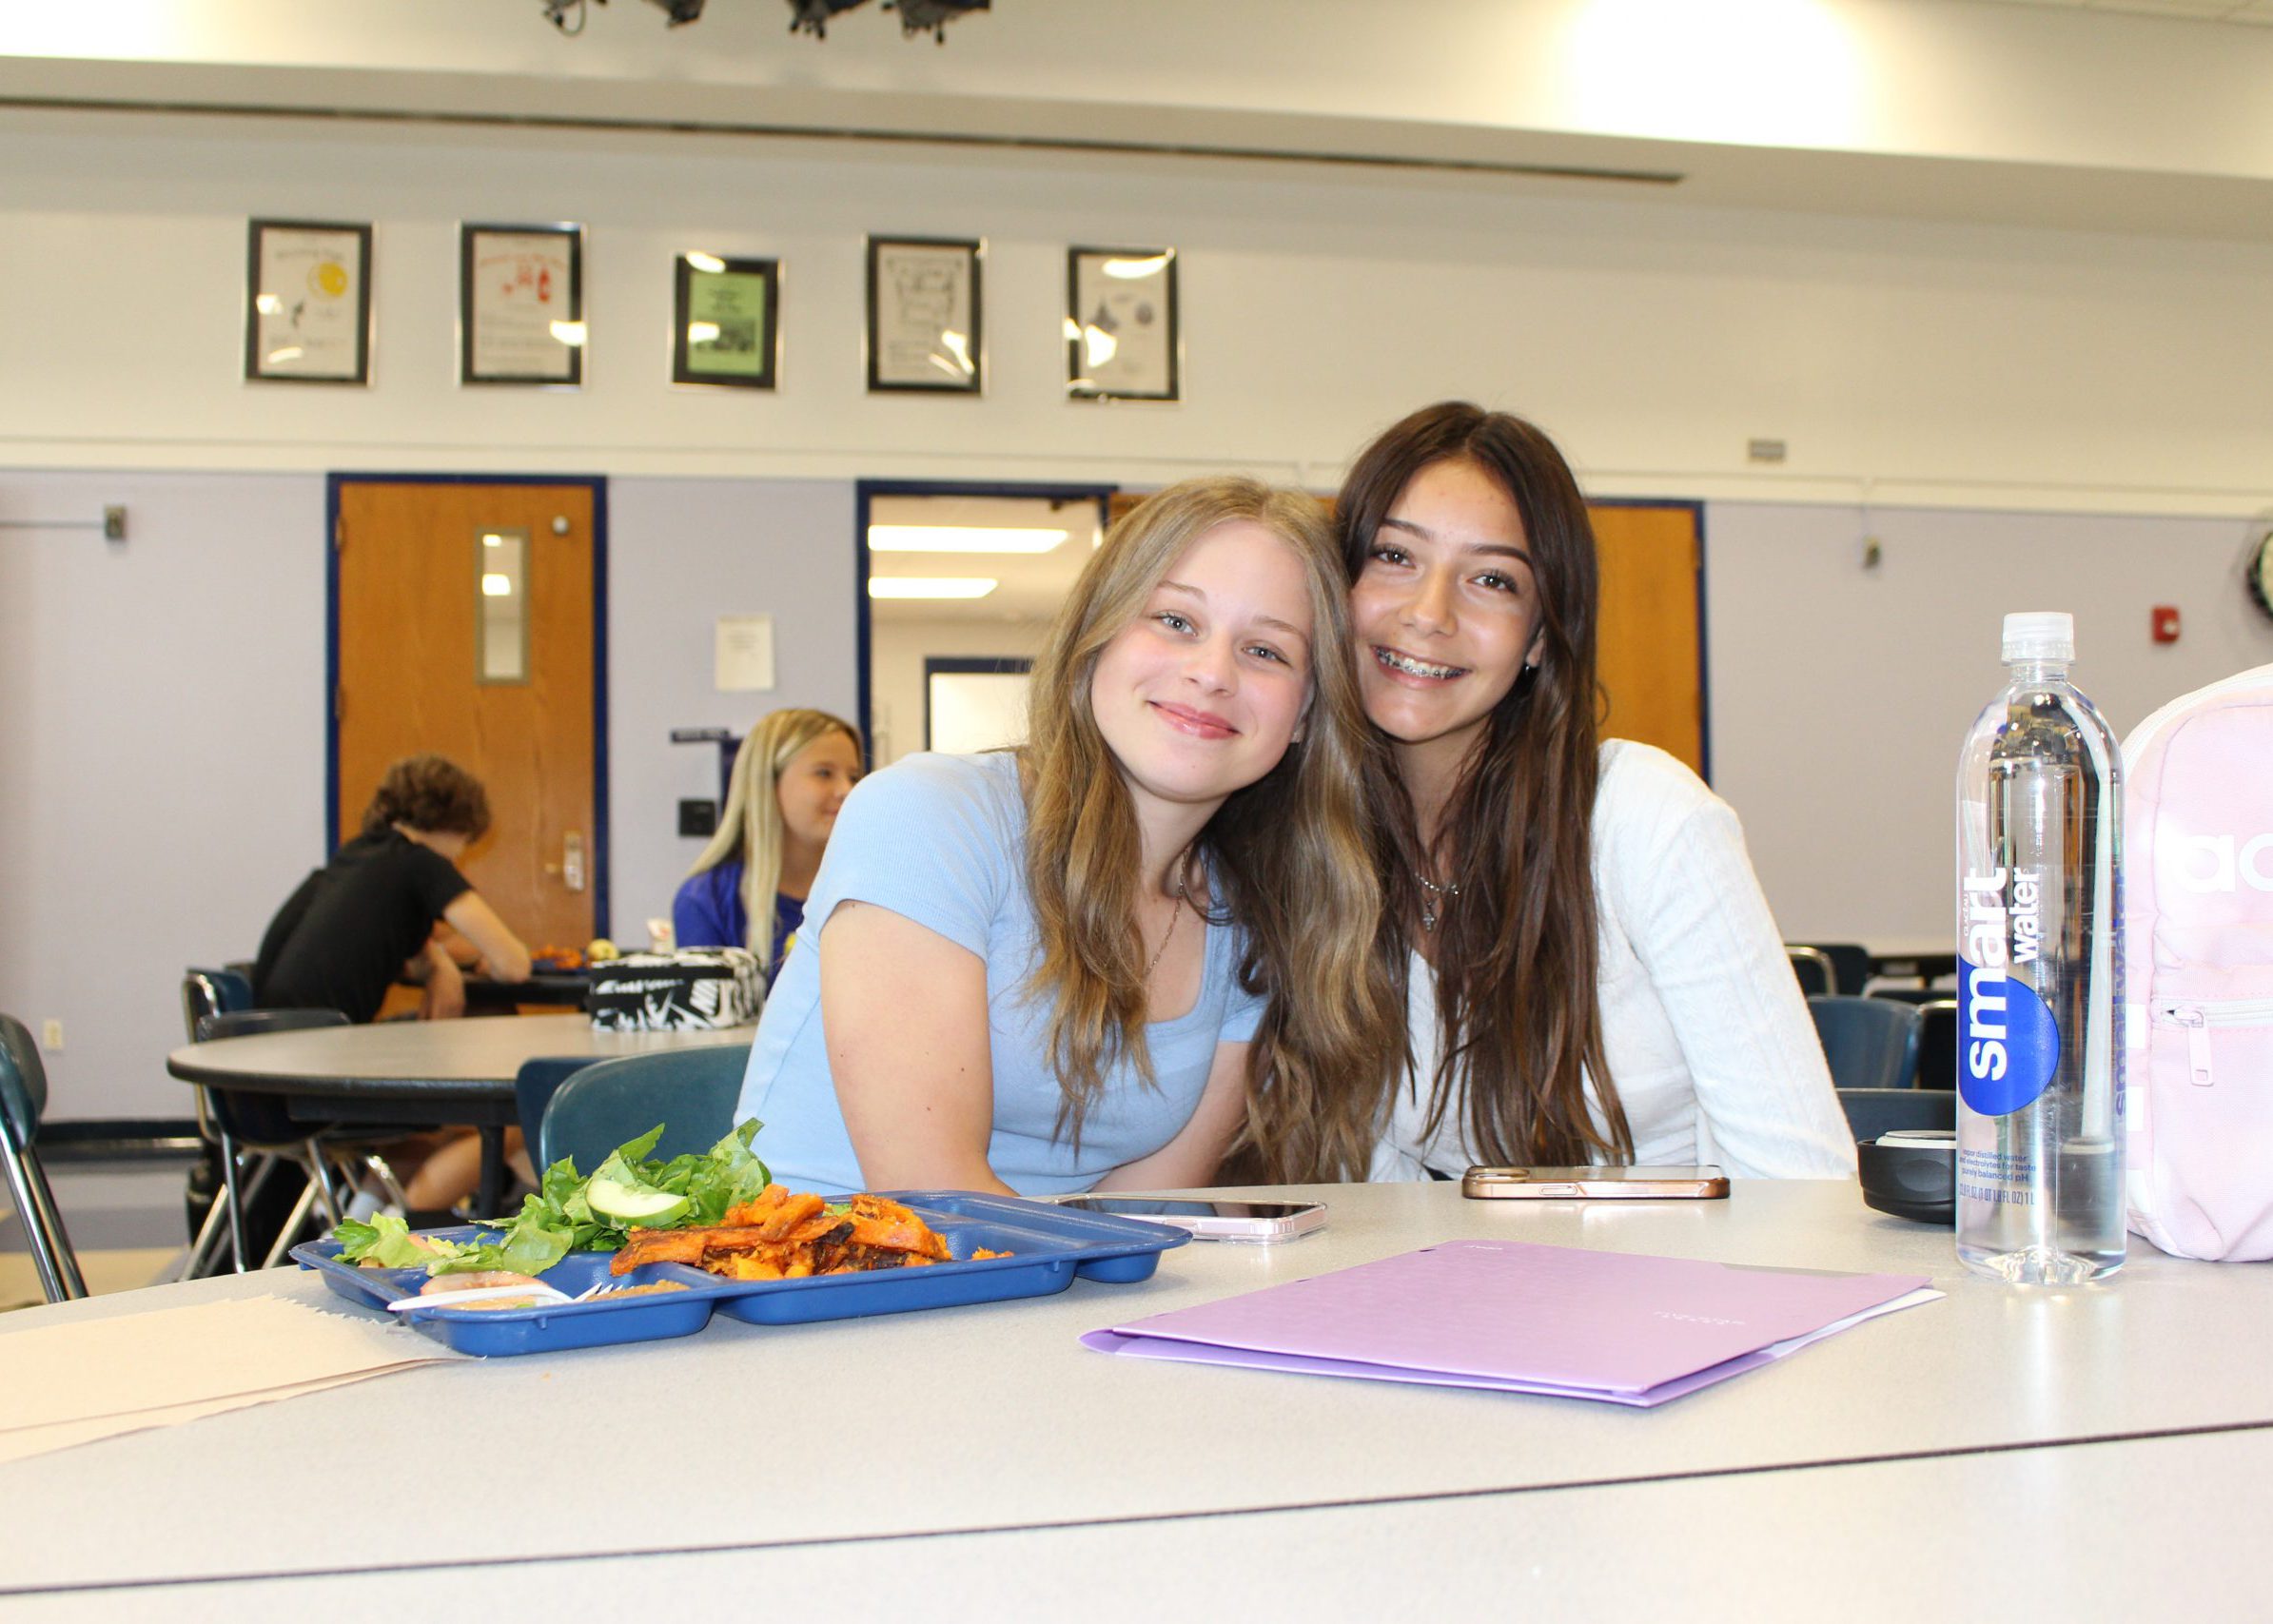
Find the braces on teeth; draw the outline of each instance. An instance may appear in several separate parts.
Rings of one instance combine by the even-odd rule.
[[[1455,666],[1439,666],[1417,660],[1390,650],[1376,648],[1376,658],[1381,663],[1417,676],[1443,678],[1460,675],[1465,669]]]

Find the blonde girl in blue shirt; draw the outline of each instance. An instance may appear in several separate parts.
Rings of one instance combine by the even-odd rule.
[[[1235,1140],[1273,1124],[1256,1148],[1264,1165],[1316,1161],[1335,1075],[1353,1061],[1370,1075],[1390,1023],[1385,979],[1368,958],[1381,903],[1359,787],[1368,740],[1356,685],[1341,562],[1315,500],[1241,478],[1190,480],[1155,495],[1112,528],[1061,611],[1032,675],[1027,745],[990,757],[914,756],[871,776],[847,799],[809,899],[801,947],[790,957],[760,1023],[740,1109],[767,1123],[758,1146],[783,1183],[812,1188],[950,1188],[1028,1194],[1207,1184]],[[1329,1159],[1362,1168],[1371,1125],[1347,1122]]]

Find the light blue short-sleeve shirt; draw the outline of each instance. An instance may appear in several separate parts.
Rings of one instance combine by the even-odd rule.
[[[1103,1092],[1085,1118],[1079,1149],[1054,1136],[1063,1091],[1047,1057],[1048,1003],[1028,996],[1027,984],[1039,955],[1036,923],[1023,871],[1027,816],[1012,753],[912,755],[863,780],[844,803],[807,903],[806,920],[766,1002],[738,1105],[737,1119],[755,1115],[765,1123],[754,1146],[780,1184],[833,1194],[865,1187],[830,1070],[820,1006],[819,938],[837,905],[850,900],[889,909],[965,948],[986,962],[994,1107],[988,1160],[998,1177],[1024,1195],[1086,1190],[1111,1169],[1161,1149],[1185,1125],[1199,1103],[1219,1045],[1251,1039],[1264,1005],[1237,984],[1244,939],[1234,926],[1207,927],[1201,990],[1189,1013],[1145,1028],[1156,1084],[1148,1086],[1127,1061],[1107,1069]]]

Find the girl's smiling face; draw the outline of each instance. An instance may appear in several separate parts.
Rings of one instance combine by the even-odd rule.
[[[858,751],[850,736],[833,730],[818,736],[793,754],[781,771],[775,792],[785,830],[791,839],[815,849],[825,846],[847,794],[859,778],[861,768]]]
[[[1212,807],[1270,773],[1299,734],[1309,694],[1314,626],[1305,570],[1292,547],[1258,523],[1235,519],[1214,526],[1187,546],[1154,587],[1138,617],[1113,636],[1099,655],[1090,681],[1090,703],[1100,731],[1138,801]]]
[[[1361,689],[1369,719],[1390,737],[1401,762],[1437,759],[1449,766],[1464,758],[1541,644],[1539,597],[1524,526],[1513,497],[1477,462],[1461,459],[1431,463],[1413,476],[1372,536],[1351,596],[1351,619],[1359,646]]]

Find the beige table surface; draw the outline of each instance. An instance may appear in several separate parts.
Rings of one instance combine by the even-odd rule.
[[[2273,1434],[2250,1431],[1329,1508],[713,1552],[454,1566],[407,1574],[363,1574],[60,1593],[8,1600],[9,1624],[103,1624],[142,1617],[206,1624],[467,1617],[651,1617],[663,1614],[776,1619],[1237,1621],[1241,1624],[1385,1624],[1401,1620],[1678,1620],[1685,1624],[1918,1624],[1922,1620],[2235,1620],[2261,1617],[2273,1563],[2263,1537],[2261,1487],[2273,1472]]]
[[[775,1329],[725,1321],[673,1343],[452,1364],[0,1468],[0,1592],[156,1580],[423,1567],[503,1559],[685,1553],[1261,1511],[1290,1511],[2273,1425],[2273,1362],[2264,1344],[2273,1273],[2171,1260],[2146,1250],[2111,1284],[2037,1294],[1973,1279],[1955,1267],[1948,1233],[1871,1213],[1845,1183],[1741,1183],[1726,1203],[1466,1203],[1445,1184],[1330,1187],[1327,1230],[1279,1249],[1197,1243],[1168,1253],[1155,1280],[1128,1287],[1084,1282],[1046,1300]],[[1084,1330],[1461,1236],[1494,1237],[1782,1266],[1930,1273],[1948,1299],[1887,1318],[1660,1409],[1114,1360],[1079,1346]],[[0,1336],[83,1316],[266,1289],[333,1302],[314,1278],[286,1273],[166,1287],[8,1315]],[[587,1484],[623,1485],[625,1472],[654,1478],[589,1502]],[[128,1538],[102,1507],[141,1506]]]

